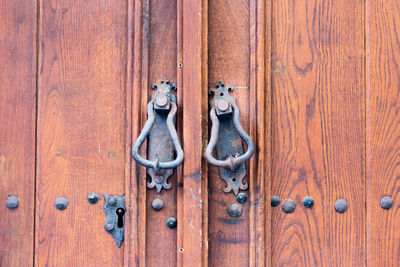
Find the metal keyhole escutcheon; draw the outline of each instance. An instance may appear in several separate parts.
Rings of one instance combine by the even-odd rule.
[[[133,158],[140,164],[147,167],[147,173],[151,176],[151,181],[146,183],[148,188],[156,188],[159,194],[162,188],[170,190],[171,184],[166,180],[173,174],[173,170],[183,162],[184,157],[184,153],[181,147],[175,125],[175,118],[177,110],[176,97],[171,91],[176,90],[176,84],[170,84],[167,79],[163,79],[160,83],[153,84],[152,88],[157,90],[148,104],[147,109],[147,113],[148,117],[142,131],[133,146],[132,153]],[[140,147],[146,139],[148,137],[148,159],[143,158],[138,152]],[[176,152],[176,158],[173,157]]]
[[[209,143],[206,149],[205,156],[209,163],[220,168],[220,172],[221,178],[226,182],[227,186],[223,188],[225,193],[233,191],[236,196],[240,190],[245,190],[249,187],[247,183],[243,183],[243,179],[246,174],[246,171],[244,162],[252,156],[254,151],[254,144],[249,135],[244,130],[240,123],[240,113],[234,97],[228,93],[233,90],[233,86],[228,85],[225,88],[223,82],[218,82],[215,88],[211,88],[209,92],[213,97],[211,104],[210,118],[212,123],[211,135]],[[241,139],[244,140],[247,146],[247,150],[244,154]],[[218,160],[213,155],[213,151],[216,146]]]

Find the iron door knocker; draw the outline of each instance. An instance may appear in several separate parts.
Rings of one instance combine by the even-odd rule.
[[[244,130],[240,123],[240,113],[234,97],[228,93],[234,89],[229,85],[225,87],[222,82],[218,82],[215,88],[210,88],[210,93],[214,96],[211,102],[211,107],[210,116],[212,124],[210,141],[206,149],[205,156],[209,163],[220,168],[220,172],[221,178],[228,184],[223,189],[225,193],[232,191],[238,196],[239,189],[244,190],[248,189],[248,184],[241,182],[246,174],[246,171],[244,162],[250,158],[254,151],[254,144],[249,135]],[[241,138],[247,143],[247,151],[243,153]],[[213,151],[215,146],[217,146],[217,150],[218,160],[213,155]],[[224,138],[219,139],[220,135]]]
[[[176,96],[172,94],[172,90],[176,90],[176,84],[170,84],[167,79],[163,79],[160,84],[153,84],[152,89],[158,90],[147,105],[147,113],[148,117],[142,131],[133,146],[132,153],[133,158],[140,164],[147,167],[147,172],[150,176],[152,180],[146,184],[148,188],[152,188],[156,187],[158,194],[162,188],[170,189],[171,185],[167,180],[172,174],[174,169],[182,163],[184,158],[184,153],[181,147],[175,127],[175,116],[177,111]],[[138,152],[140,147],[147,137],[149,138],[148,143],[148,159],[144,159]],[[174,160],[174,151],[176,151],[176,157]]]

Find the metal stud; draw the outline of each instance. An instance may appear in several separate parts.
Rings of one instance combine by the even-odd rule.
[[[282,205],[282,210],[286,213],[291,213],[295,210],[296,206],[296,205],[293,201],[289,200],[286,200]]]
[[[55,203],[55,207],[60,210],[64,210],[66,209],[68,205],[68,201],[67,199],[63,197],[60,197],[56,199],[54,205]]]
[[[96,193],[90,193],[88,196],[88,201],[92,204],[93,204],[97,203],[99,199],[99,195]]]
[[[108,203],[111,207],[112,206],[116,205],[116,201],[117,202],[115,197],[113,196],[111,196],[108,201]]]
[[[271,200],[271,205],[272,207],[276,207],[280,204],[280,200],[279,197],[275,196],[273,196]]]
[[[314,199],[311,197],[308,196],[304,198],[303,201],[303,205],[308,208],[311,208],[314,204]]]
[[[8,197],[6,201],[6,206],[10,209],[14,209],[18,207],[19,203],[19,201],[17,197],[13,195],[12,195],[8,196]]]
[[[114,224],[110,223],[106,223],[104,227],[106,231],[112,231],[114,228]]]
[[[336,200],[336,201],[334,206],[336,211],[340,213],[344,213],[347,209],[348,207],[347,200],[343,199],[340,199]]]
[[[247,195],[244,193],[239,193],[236,198],[237,202],[242,204],[246,202],[247,198]]]
[[[235,217],[236,218],[240,216],[241,216],[242,212],[242,207],[238,204],[235,203],[231,205],[228,208],[228,213],[231,217]]]
[[[384,196],[384,198],[383,196],[380,202],[381,207],[384,209],[389,209],[393,206],[393,202],[392,198],[388,196]]]
[[[173,217],[169,218],[167,220],[167,226],[172,229],[174,229],[176,227],[177,223],[177,219]]]
[[[152,201],[152,205],[153,209],[158,210],[162,209],[163,208],[163,204],[164,204],[163,200],[162,200],[158,198],[157,198]]]

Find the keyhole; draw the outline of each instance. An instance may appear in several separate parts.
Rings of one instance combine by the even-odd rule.
[[[124,223],[123,221],[123,217],[125,213],[125,210],[122,208],[118,208],[116,211],[117,217],[118,215],[118,219],[117,226],[120,228],[122,228]]]

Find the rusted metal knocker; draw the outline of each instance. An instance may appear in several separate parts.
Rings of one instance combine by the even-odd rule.
[[[244,162],[252,156],[254,152],[254,144],[249,135],[244,130],[240,123],[240,112],[236,104],[235,98],[228,93],[234,89],[229,85],[225,87],[222,82],[218,82],[215,88],[210,88],[210,94],[214,95],[211,104],[210,116],[212,124],[210,141],[206,149],[205,156],[209,163],[220,168],[220,174],[222,179],[227,183],[227,187],[223,189],[225,193],[233,191],[236,196],[240,190],[247,190],[248,184],[242,182],[246,172]],[[241,139],[242,138],[247,145],[247,150],[244,154]],[[216,145],[218,158],[217,160],[213,155],[213,151]]]
[[[167,180],[172,174],[174,169],[180,165],[184,159],[184,153],[181,147],[175,127],[175,118],[177,110],[176,101],[176,97],[172,94],[172,90],[176,90],[176,84],[170,84],[167,79],[163,79],[160,84],[155,84],[151,87],[157,90],[156,94],[151,99],[147,106],[147,113],[148,117],[143,129],[133,146],[132,153],[133,158],[140,164],[147,167],[147,173],[151,176],[152,180],[146,184],[148,188],[152,188],[156,187],[158,194],[162,188],[170,189],[171,185]],[[148,159],[143,158],[138,152],[140,147],[148,136]],[[176,152],[176,158],[174,159],[174,152]]]

